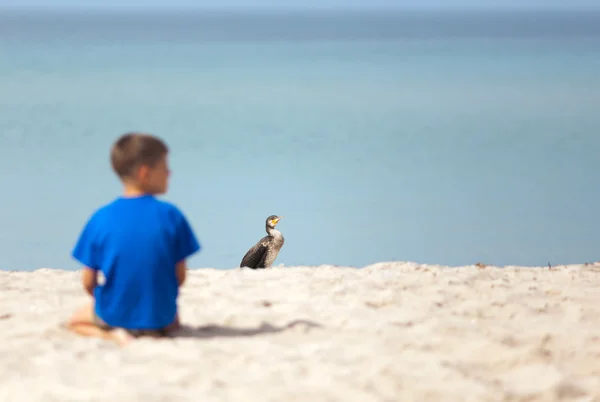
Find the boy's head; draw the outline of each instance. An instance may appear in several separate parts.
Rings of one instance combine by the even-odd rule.
[[[111,151],[111,163],[113,169],[125,185],[133,186],[142,192],[152,194],[161,194],[166,192],[168,183],[169,170],[167,160],[168,148],[162,140],[154,136],[147,134],[131,132],[123,135],[113,144]]]

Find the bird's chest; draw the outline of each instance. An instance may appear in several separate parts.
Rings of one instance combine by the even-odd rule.
[[[282,247],[285,241],[284,237],[281,235],[277,236],[275,236],[273,240],[273,245],[278,249]]]

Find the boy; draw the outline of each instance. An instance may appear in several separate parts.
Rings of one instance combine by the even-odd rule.
[[[84,265],[82,279],[84,288],[94,298],[93,302],[77,310],[66,325],[70,330],[81,335],[99,337],[111,340],[123,345],[140,335],[164,335],[179,326],[177,307],[178,292],[186,277],[186,258],[200,250],[200,246],[184,215],[173,205],[156,199],[155,195],[167,193],[169,171],[167,159],[168,148],[160,139],[150,135],[138,133],[126,133],[115,142],[111,150],[111,165],[124,187],[123,195],[99,209],[93,214],[82,231],[72,253],[74,258]],[[98,270],[105,276],[105,284],[99,285],[97,281]]]

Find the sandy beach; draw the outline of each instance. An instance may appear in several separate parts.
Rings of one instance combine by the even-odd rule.
[[[471,266],[455,268],[407,263],[380,263],[360,269],[329,266],[309,267],[280,267],[261,271],[201,269],[191,270],[180,297],[181,318],[185,327],[172,339],[141,338],[123,348],[103,340],[78,337],[59,327],[75,308],[89,300],[81,288],[79,272],[43,269],[32,272],[0,272],[0,323],[2,364],[0,368],[0,401],[329,401],[600,401],[600,264],[532,268]]]

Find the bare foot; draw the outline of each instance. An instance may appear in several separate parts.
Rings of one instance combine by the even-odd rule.
[[[121,328],[117,328],[115,329],[110,331],[110,339],[117,343],[120,346],[124,346],[131,342],[134,338],[134,337],[130,335],[127,331]]]

